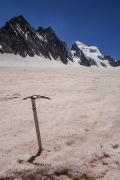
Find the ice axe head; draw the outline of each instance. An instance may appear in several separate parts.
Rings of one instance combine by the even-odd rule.
[[[29,98],[32,99],[36,99],[34,100],[42,98],[51,100],[51,98],[45,96],[37,95],[31,95],[33,96],[29,96],[22,99],[25,100]]]

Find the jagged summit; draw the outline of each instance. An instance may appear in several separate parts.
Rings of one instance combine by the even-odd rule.
[[[81,42],[77,40],[76,42],[75,40],[75,43],[77,46],[86,47],[88,46],[82,42]]]
[[[3,31],[6,27],[6,31],[8,27],[8,29],[12,29],[10,30],[12,31],[17,35],[18,35],[17,32],[18,34],[21,30],[21,34],[23,30],[24,33],[30,30],[31,28],[30,24],[28,23],[22,15],[21,15],[17,17],[15,17],[11,19],[7,22],[6,23],[4,27],[0,29],[3,29]]]
[[[48,26],[47,28],[39,27],[37,31],[40,32],[45,32],[43,33],[47,32],[45,33],[55,34],[56,35],[53,29],[51,28],[53,27]]]
[[[60,40],[58,36],[56,34],[52,27],[48,27],[46,28],[40,27],[37,29],[33,28],[22,15],[20,15],[9,20],[0,30],[0,53],[13,53],[16,55],[18,54],[23,57],[26,57],[27,55],[32,57],[36,55],[39,56],[43,56],[48,59],[53,60],[51,59],[62,61],[65,65],[69,62],[71,62],[86,66],[92,66],[94,65],[100,67],[100,66],[104,67],[113,66],[120,66],[120,61],[114,61],[113,57],[103,55],[99,49],[95,46],[88,46],[85,44],[81,42],[77,41],[73,44],[71,49],[68,48],[66,42]]]
[[[20,16],[16,16],[10,19],[9,22],[15,21],[14,22],[16,21],[17,22],[26,22],[27,23],[26,19],[22,16],[24,15],[18,15]]]

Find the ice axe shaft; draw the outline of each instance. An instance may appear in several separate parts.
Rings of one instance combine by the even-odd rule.
[[[32,108],[33,112],[34,120],[36,130],[38,145],[40,153],[42,150],[42,145],[40,132],[38,120],[36,107],[35,100],[34,98],[31,98]]]
[[[34,96],[30,96],[23,99],[24,100],[28,99],[29,97],[31,100],[33,113],[35,126],[37,138],[39,150],[37,151],[41,153],[42,149],[42,144],[40,132],[39,126],[37,113],[35,100],[39,98],[50,99],[49,97],[37,95],[32,95]]]

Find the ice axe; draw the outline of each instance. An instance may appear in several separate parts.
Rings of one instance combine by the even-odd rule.
[[[38,144],[39,148],[38,153],[40,154],[42,151],[42,144],[40,132],[38,120],[36,107],[35,100],[38,99],[42,98],[46,99],[51,100],[49,97],[37,95],[31,95],[33,96],[29,96],[22,99],[25,100],[29,98],[31,99],[33,113],[35,126],[36,130]]]

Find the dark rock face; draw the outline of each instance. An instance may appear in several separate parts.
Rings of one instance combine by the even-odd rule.
[[[104,59],[108,60],[109,64],[114,67],[120,66],[120,61],[118,61],[114,60],[111,56],[104,56]]]
[[[49,27],[45,29],[44,29],[40,27],[37,31],[39,34],[40,35],[42,35],[43,36],[45,41],[44,45],[45,49],[47,49],[50,54],[51,54],[53,58],[57,60],[59,57],[63,63],[66,64],[67,64],[68,60],[68,59],[72,61],[72,58],[70,52],[67,47],[67,44],[66,43],[59,40],[59,39],[51,27]]]
[[[31,27],[31,25],[25,20],[23,16],[17,16],[19,17],[15,17],[8,22],[7,22],[5,26],[0,29],[0,44],[2,47],[0,50],[1,53],[11,53],[18,54],[23,57],[25,57],[28,55],[32,57],[33,55],[43,56],[50,59],[51,59],[52,56],[55,60],[59,59],[65,64],[67,64],[68,60],[72,60],[68,49],[66,44],[64,42],[60,41],[51,27],[45,28],[47,29],[40,28],[37,30]]]

